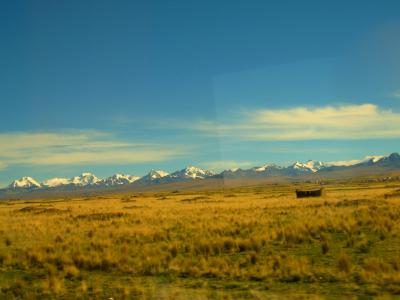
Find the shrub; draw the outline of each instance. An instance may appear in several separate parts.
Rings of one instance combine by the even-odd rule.
[[[172,257],[176,257],[178,253],[178,248],[177,244],[173,243],[175,244],[170,245],[169,250],[170,253]]]
[[[6,237],[5,240],[5,244],[7,247],[11,246],[12,242],[10,238],[8,237]]]
[[[64,272],[65,270],[65,277],[69,279],[79,278],[80,273],[79,269],[75,266],[74,265],[70,265],[66,267],[65,266]]]
[[[249,262],[252,264],[256,264],[258,260],[258,256],[256,252],[252,251],[249,255]]]
[[[339,255],[337,262],[337,266],[340,271],[343,272],[347,273],[350,271],[351,267],[351,259],[345,252],[341,252]]]
[[[321,249],[323,254],[326,254],[329,250],[329,245],[328,241],[324,240],[321,244]]]

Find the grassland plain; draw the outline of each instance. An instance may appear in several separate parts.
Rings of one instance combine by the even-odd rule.
[[[297,200],[294,196],[295,185],[277,185],[219,190],[183,192],[131,193],[84,198],[7,201],[0,202],[0,298],[9,299],[171,299],[282,299],[393,298],[400,294],[400,182],[359,183],[350,182],[345,184],[333,183],[327,185],[325,194],[321,198]]]

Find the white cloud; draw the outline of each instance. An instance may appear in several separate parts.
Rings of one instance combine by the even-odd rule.
[[[202,165],[204,165],[209,169],[215,171],[219,171],[231,169],[242,168],[246,168],[251,167],[255,165],[254,162],[248,161],[244,161],[224,160],[215,160],[217,161],[212,161],[206,162]]]
[[[222,137],[228,137],[245,140],[285,141],[296,140],[320,140],[324,139],[328,140],[375,139],[395,138],[400,137],[400,114],[387,109],[381,109],[377,106],[373,104],[362,104],[360,105],[351,105],[316,107],[317,108],[300,107],[285,109],[262,109],[243,113],[240,118],[224,122],[201,122],[196,124],[194,128],[212,135],[218,135]]]
[[[27,165],[58,165],[81,164],[112,164],[135,163],[162,161],[172,159],[185,154],[188,149],[182,146],[174,146],[134,142],[119,140],[110,134],[105,132],[93,131],[76,131],[74,132],[56,132],[28,133],[24,132],[14,133],[0,133],[0,167],[8,165],[22,164]]]

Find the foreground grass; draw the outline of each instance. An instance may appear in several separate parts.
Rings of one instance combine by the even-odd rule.
[[[124,299],[158,299],[163,298],[188,299],[221,298],[226,299],[301,298],[373,297],[378,296],[389,297],[400,295],[400,184],[387,186],[381,184],[328,186],[326,195],[320,198],[300,200],[294,198],[294,186],[276,186],[201,192],[178,192],[151,194],[134,194],[102,197],[32,201],[0,202],[0,296],[4,298],[79,299],[105,298]]]

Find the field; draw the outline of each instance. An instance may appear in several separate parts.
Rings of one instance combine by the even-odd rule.
[[[271,185],[263,187],[234,188],[204,191],[180,191],[149,193],[128,193],[120,195],[103,195],[85,198],[0,201],[0,299],[110,299],[286,299],[305,299],[370,298],[389,299],[400,294],[400,182],[356,183],[333,183],[326,185],[324,195],[319,198],[295,199],[295,185]]]

